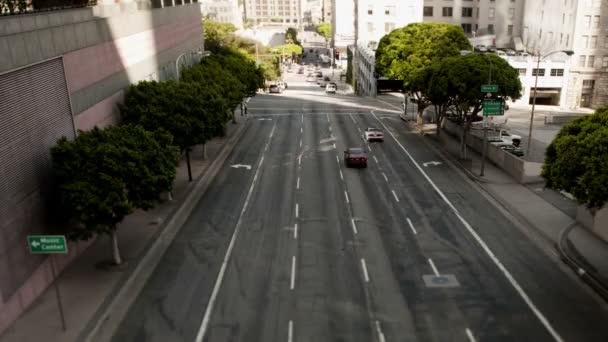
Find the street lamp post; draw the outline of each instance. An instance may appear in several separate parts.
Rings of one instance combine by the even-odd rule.
[[[483,177],[484,175],[485,165],[487,150],[487,117],[488,116],[484,115],[484,125],[483,123],[484,128],[483,141],[482,153],[482,157],[480,171],[480,176]],[[488,84],[490,85],[492,82],[492,63],[491,59],[488,55],[484,55],[488,58],[489,62],[489,67]]]
[[[534,116],[537,91],[537,87],[539,71],[540,62],[541,58],[543,59],[555,53],[560,53],[560,52],[564,53],[568,56],[573,56],[574,52],[570,50],[558,50],[549,53],[541,57],[540,52],[537,52],[537,65],[535,79],[534,89],[532,103],[532,107],[530,119],[529,130],[526,153],[528,154],[530,153],[530,149],[532,137],[533,125]]]
[[[176,69],[176,79],[178,82],[180,77],[179,68],[179,62],[180,58],[181,58],[188,54],[196,55],[200,55],[201,57],[205,57],[210,55],[210,52],[208,51],[202,51],[198,50],[200,51],[192,51],[183,53],[178,56],[175,63]]]

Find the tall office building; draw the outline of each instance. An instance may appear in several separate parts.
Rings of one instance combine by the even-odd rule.
[[[464,31],[470,37],[490,35],[496,35],[490,43],[500,47],[515,47],[521,43],[521,34],[522,20],[524,13],[525,0],[424,0],[424,4],[423,13],[425,22],[446,22],[461,25]],[[528,1],[527,3],[534,2],[540,4],[542,0]]]
[[[608,104],[608,2],[599,0],[540,0],[526,2],[523,24],[523,43],[529,52],[534,53],[539,52],[542,57],[556,50],[571,50],[575,53],[570,59],[570,71],[567,92],[560,96],[566,96],[566,104],[568,108],[585,107],[595,108]],[[539,91],[544,91],[541,84]]]
[[[245,0],[245,18],[247,21],[257,25],[273,25],[298,26],[302,23],[302,0]]]
[[[201,4],[202,12],[204,16],[218,22],[231,23],[238,28],[242,28],[243,26],[242,14],[239,8],[237,0],[199,0]]]
[[[332,0],[321,0],[322,6],[322,12],[321,21],[324,22],[331,22],[332,18],[332,10],[334,5],[334,1]]]

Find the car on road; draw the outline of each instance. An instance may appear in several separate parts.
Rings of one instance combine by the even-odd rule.
[[[300,68],[297,73],[298,74],[304,74],[304,68]]]
[[[319,86],[323,88],[325,88],[327,85],[331,80],[329,77],[325,76],[322,80],[318,82]]]
[[[280,94],[283,92],[283,88],[276,84],[272,84],[274,85],[270,85],[269,89],[269,93],[276,93]]]
[[[344,160],[346,167],[360,167],[367,168],[367,157],[366,153],[364,149],[360,147],[354,147],[344,151]]]
[[[369,127],[365,129],[364,134],[365,139],[369,142],[376,141],[383,142],[384,140],[384,133],[381,129]]]
[[[314,82],[317,80],[312,76],[308,76],[306,79],[307,82]]]
[[[326,85],[325,90],[326,93],[330,93],[335,94],[337,90],[337,85],[334,83],[330,83]]]

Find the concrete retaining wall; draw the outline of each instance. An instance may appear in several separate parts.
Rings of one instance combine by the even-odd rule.
[[[493,163],[514,178],[518,183],[533,183],[542,181],[541,173],[542,163],[528,162],[489,143],[487,144],[487,158]],[[483,150],[483,139],[479,137],[469,134],[467,137],[467,146],[481,154]],[[443,129],[446,132],[460,139],[462,128],[449,120],[445,120]]]
[[[578,206],[576,219],[586,228],[588,229],[605,241],[608,242],[608,207],[604,207],[596,212],[594,216],[585,206]]]

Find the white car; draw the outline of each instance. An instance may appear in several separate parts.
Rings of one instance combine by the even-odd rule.
[[[382,130],[377,128],[366,128],[364,135],[365,138],[368,142],[377,141],[383,142],[384,138],[384,134]]]
[[[335,83],[330,83],[326,85],[325,90],[326,93],[330,93],[335,94],[337,90],[337,87]]]

